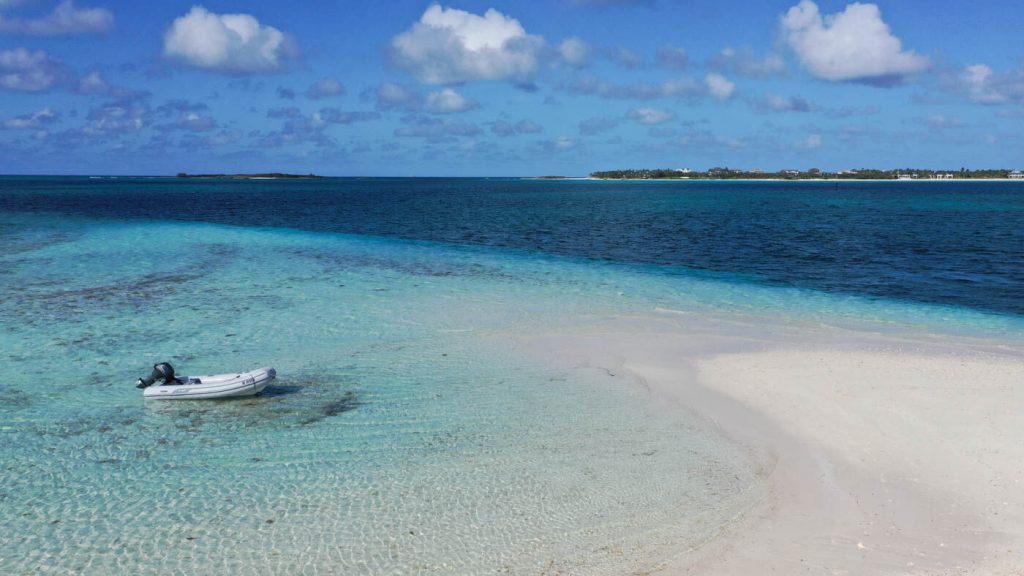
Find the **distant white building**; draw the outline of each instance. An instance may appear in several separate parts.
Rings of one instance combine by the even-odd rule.
[[[931,175],[929,179],[938,180],[943,180],[954,179],[953,173],[937,173]]]
[[[1009,174],[1009,178],[1012,179],[1024,179],[1024,172],[1022,172],[1018,170],[1014,170]]]

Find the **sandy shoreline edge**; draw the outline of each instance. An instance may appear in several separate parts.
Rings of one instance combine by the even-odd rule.
[[[996,343],[989,347],[952,336],[940,341],[786,324],[723,328],[708,318],[651,313],[649,317],[587,319],[583,324],[554,332],[513,335],[511,343],[524,354],[568,368],[587,369],[599,367],[630,376],[668,410],[687,410],[749,449],[766,473],[767,495],[753,510],[697,549],[685,544],[656,574],[1022,574],[1024,567],[1024,449],[1024,354]]]

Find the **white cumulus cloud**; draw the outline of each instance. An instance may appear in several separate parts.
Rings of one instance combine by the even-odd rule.
[[[716,98],[720,100],[727,100],[732,96],[735,90],[735,84],[720,74],[714,73],[710,73],[705,78],[705,82],[707,86],[709,93]]]
[[[286,35],[274,27],[262,24],[254,17],[248,14],[215,14],[200,6],[194,6],[187,14],[174,20],[164,37],[164,56],[183,64],[212,71],[235,74],[277,71],[283,67],[287,59],[295,55],[293,46]]]
[[[393,38],[390,46],[391,60],[421,82],[427,84],[452,84],[481,80],[508,80],[527,83],[536,73],[544,42],[541,37],[528,34],[518,21],[491,8],[483,16],[434,4],[428,8],[411,28]]]
[[[428,93],[426,97],[424,108],[426,111],[440,114],[462,112],[476,108],[480,105],[475,101],[464,97],[453,89],[447,88],[440,91]]]
[[[0,32],[14,34],[49,36],[90,33],[103,33],[109,31],[113,26],[114,19],[112,14],[109,10],[101,8],[76,8],[71,0],[64,0],[54,8],[50,14],[34,19],[6,18],[0,14]]]
[[[874,4],[851,3],[842,12],[822,17],[816,4],[810,0],[802,0],[781,18],[782,38],[804,67],[814,76],[831,81],[847,81],[883,85],[900,83],[906,76],[926,70],[930,64],[929,59],[912,51],[904,51],[901,40],[892,34],[889,26],[883,21],[880,9]]]

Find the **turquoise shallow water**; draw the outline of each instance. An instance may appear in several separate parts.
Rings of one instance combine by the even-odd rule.
[[[748,505],[758,488],[744,454],[690,420],[656,415],[641,390],[596,374],[565,373],[526,364],[486,343],[486,334],[552,322],[556,316],[610,310],[620,291],[597,275],[578,276],[560,265],[391,241],[206,225],[80,223],[21,220],[16,242],[5,243],[0,374],[2,455],[0,520],[11,536],[0,543],[0,567],[4,573],[279,573],[410,574],[546,573],[557,569],[602,574],[655,563],[682,538],[697,540]],[[247,400],[178,404],[144,403],[131,384],[154,361],[167,359],[189,373],[272,363],[280,379],[261,396]]]
[[[670,311],[848,326],[859,330],[955,334],[1019,343],[1024,327],[1019,316],[761,284],[641,262],[612,262],[514,249],[304,230],[13,212],[0,214],[0,505],[0,522],[10,537],[0,540],[0,573],[354,574],[620,573],[654,567],[669,552],[704,540],[758,497],[761,487],[749,455],[684,413],[668,414],[654,408],[642,389],[595,371],[564,371],[526,363],[489,336],[549,329],[572,319]],[[253,399],[183,404],[144,403],[132,382],[162,359],[186,373],[208,373],[273,364],[280,375],[273,387]]]

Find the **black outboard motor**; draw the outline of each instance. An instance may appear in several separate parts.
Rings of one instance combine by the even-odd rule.
[[[149,377],[138,379],[136,387],[142,389],[151,386],[158,380],[163,380],[163,385],[176,384],[182,384],[182,381],[176,378],[173,367],[168,363],[165,362],[154,365],[153,371]]]

